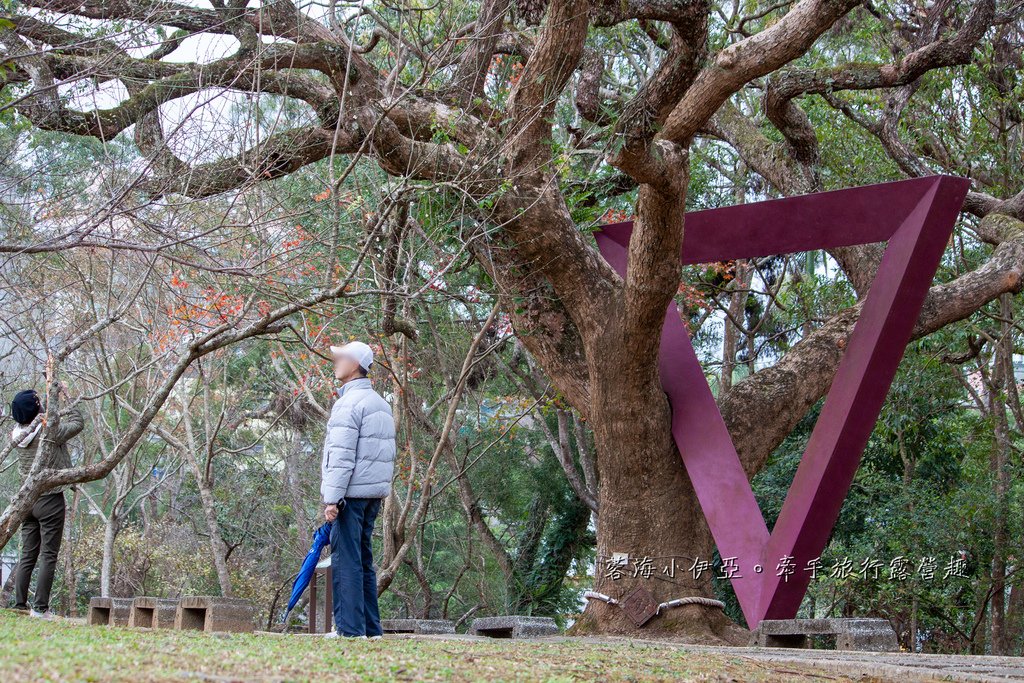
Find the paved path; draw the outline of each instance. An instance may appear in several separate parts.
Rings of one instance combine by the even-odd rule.
[[[1016,657],[890,653],[782,648],[738,647],[718,647],[668,644],[656,641],[640,641],[652,644],[764,661],[812,664],[816,668],[840,674],[892,678],[899,680],[1003,681],[1008,680],[1024,680],[1024,658]]]
[[[754,661],[811,665],[819,670],[856,678],[866,677],[897,681],[991,681],[1024,680],[1024,657],[1008,657],[868,652],[783,648],[737,647],[722,647],[681,644],[660,640],[635,639],[622,637],[577,637],[555,636],[532,640],[551,642],[557,640],[582,643],[662,647],[717,654],[727,657],[748,658]],[[457,634],[446,635],[416,636],[415,635],[386,635],[385,638],[411,638],[492,640],[486,637]]]
[[[806,650],[787,648],[737,648],[686,646],[695,650],[711,652],[775,662],[809,663],[820,669],[848,675],[854,674],[911,680],[990,681],[1024,680],[1024,658],[1014,657],[896,653],[880,653],[826,650]]]

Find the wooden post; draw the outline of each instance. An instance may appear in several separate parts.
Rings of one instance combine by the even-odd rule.
[[[325,633],[333,630],[334,623],[333,608],[333,586],[332,567],[329,566],[324,569],[325,587],[324,593],[325,593],[324,607],[325,611]]]
[[[316,618],[316,614],[317,594],[316,585],[318,570],[315,570],[310,583],[309,589],[310,593],[308,613],[309,617],[308,622],[308,632],[311,634],[317,633]]]
[[[328,567],[315,569],[314,574],[310,583],[309,616],[308,633],[330,632],[333,628],[333,602],[332,569]],[[321,576],[324,581],[324,617],[325,621],[323,632],[318,628],[317,619],[317,581]]]

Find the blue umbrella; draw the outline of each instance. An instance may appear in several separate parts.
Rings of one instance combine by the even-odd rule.
[[[332,522],[326,522],[314,532],[310,549],[307,554],[300,570],[295,579],[291,595],[282,623],[287,624],[290,613],[297,603],[308,586],[313,575],[322,550],[328,543]]]

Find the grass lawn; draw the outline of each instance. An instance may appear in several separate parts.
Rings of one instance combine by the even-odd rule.
[[[0,682],[13,683],[28,681],[155,681],[188,680],[206,681],[473,680],[626,680],[645,681],[664,680],[757,681],[850,680],[836,675],[794,665],[757,662],[750,659],[629,643],[603,644],[499,640],[489,641],[389,638],[376,641],[329,641],[309,636],[232,635],[85,626],[64,620],[42,621],[0,609]]]

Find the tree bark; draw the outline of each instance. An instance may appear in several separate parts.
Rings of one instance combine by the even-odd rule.
[[[199,451],[191,423],[191,415],[187,401],[183,398],[181,404],[186,437],[183,452],[193,471],[199,490],[204,517],[209,534],[209,546],[222,595],[231,596],[233,592],[229,569],[227,565],[227,546],[223,539],[217,515],[212,483],[207,474],[207,468],[201,466],[197,455]]]
[[[119,522],[115,514],[111,513],[106,517],[104,527],[104,539],[101,564],[101,597],[111,597],[111,579],[113,568],[113,559],[115,542],[118,530]]]
[[[74,544],[75,521],[78,516],[78,511],[81,498],[81,493],[76,486],[72,496],[72,501],[68,511],[63,542],[64,564],[64,580],[66,591],[66,603],[65,614],[73,619],[78,616],[77,599],[77,579],[74,562]],[[4,604],[1,600],[0,604]]]
[[[991,459],[995,508],[993,542],[993,555],[991,567],[992,597],[990,609],[992,655],[1005,655],[1010,650],[1006,634],[1005,586],[1006,582],[1006,557],[1008,538],[1008,504],[1009,480],[1008,457],[1010,446],[1009,426],[1005,398],[1008,384],[1015,381],[1012,360],[1013,345],[1012,302],[1009,294],[1000,295],[1000,327],[1001,335],[996,346],[993,375],[989,393],[990,414],[993,422],[994,435]]]
[[[748,296],[747,288],[749,284],[747,277],[747,268],[745,263],[737,260],[735,268],[734,291],[730,292],[727,298],[728,304],[728,314],[723,322],[722,365],[720,384],[720,393],[724,394],[732,387],[741,330],[736,323],[744,321],[744,312]]]
[[[588,345],[591,395],[590,412],[597,454],[599,492],[596,591],[620,600],[636,586],[643,585],[658,603],[681,597],[711,597],[712,538],[671,433],[671,410],[661,385],[656,364],[664,312],[678,286],[680,272],[678,257],[683,231],[683,208],[688,177],[678,149],[663,148],[660,153],[669,174],[663,185],[641,185],[634,232],[629,245],[627,272],[622,291],[606,304],[607,317]],[[746,638],[719,608],[691,605],[666,610],[643,625],[644,632],[709,641],[736,643]],[[636,633],[636,626],[620,606],[592,598],[573,632]],[[615,566],[618,552],[627,555],[626,567]]]
[[[658,603],[677,598],[694,596],[713,597],[710,565],[715,545],[671,434],[669,404],[660,387],[650,387],[643,398],[624,400],[613,382],[595,383],[595,417],[593,424],[598,456],[599,496],[597,559],[594,590],[620,600],[638,584],[649,590]],[[667,610],[644,625],[644,633],[739,644],[746,636],[719,608],[692,605]],[[620,606],[591,599],[579,621],[573,626],[572,633],[637,633],[637,628]],[[612,560],[613,553],[628,553],[628,562],[618,578]],[[653,570],[649,578],[644,578],[644,566]],[[705,560],[708,569],[696,571]]]
[[[227,596],[233,595],[233,588],[226,557],[228,550],[227,546],[223,539],[217,517],[212,487],[207,482],[200,480],[199,487],[204,515],[210,536],[209,540],[211,553],[217,575],[220,588],[222,595]]]
[[[294,522],[297,532],[297,550],[300,556],[307,551],[308,535],[312,522],[305,513],[306,500],[302,493],[301,480],[301,469],[302,451],[301,434],[298,429],[293,428],[287,443],[287,450],[284,457],[284,471],[285,487],[291,504]]]

